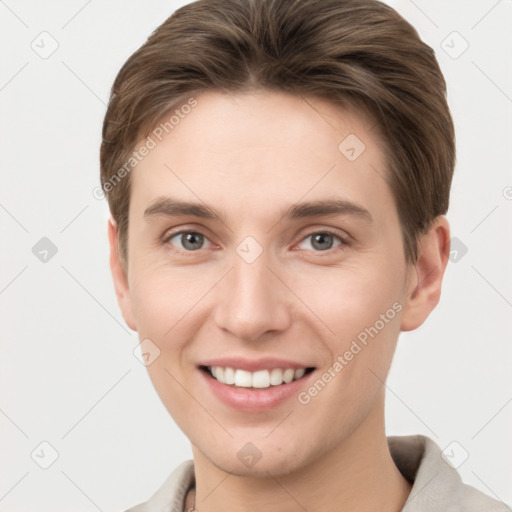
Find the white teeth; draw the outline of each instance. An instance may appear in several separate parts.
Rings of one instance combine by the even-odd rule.
[[[295,370],[294,375],[294,380],[301,378],[305,373],[305,368],[303,368],[301,369]]]
[[[289,383],[302,377],[307,369],[303,368],[297,370],[289,369],[284,370],[277,368],[270,370],[262,370],[253,372],[225,367],[213,366],[215,367],[208,367],[212,374],[219,382],[230,385],[234,385],[240,387],[267,388],[271,386],[277,386],[285,383]]]
[[[283,380],[283,372],[282,370],[277,368],[270,371],[270,384],[274,385],[278,385],[282,384]]]
[[[252,387],[259,388],[268,388],[270,385],[270,378],[268,370],[260,370],[262,371],[257,371],[252,374]]]
[[[294,370],[292,369],[286,369],[283,373],[283,381],[286,383],[288,383],[292,381],[294,377]]]
[[[252,385],[252,377],[251,372],[246,371],[238,369],[235,373],[235,385],[241,387],[251,387]]]
[[[224,375],[224,383],[226,384],[233,385],[235,382],[235,372],[233,368],[225,368]]]

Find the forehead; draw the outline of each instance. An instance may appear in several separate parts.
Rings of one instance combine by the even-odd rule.
[[[385,180],[386,167],[383,146],[371,119],[361,113],[341,108],[325,100],[267,91],[230,95],[212,91],[194,95],[195,107],[182,110],[178,108],[161,120],[150,135],[155,143],[153,149],[140,161],[132,172],[131,210],[142,211],[157,198],[167,194],[190,201],[212,203],[229,213],[230,209],[251,210],[254,216],[265,213],[274,204],[279,208],[302,199],[315,200],[335,194],[371,206],[391,200],[390,190]]]

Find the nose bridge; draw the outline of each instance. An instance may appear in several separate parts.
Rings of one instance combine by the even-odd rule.
[[[235,256],[233,268],[224,281],[220,292],[216,315],[216,320],[218,327],[226,329],[239,339],[254,340],[267,331],[285,329],[288,324],[290,316],[283,298],[282,290],[279,290],[279,282],[267,267],[271,264],[269,255],[263,250],[255,259],[253,251],[251,258],[245,257],[255,249],[249,245],[249,251],[239,253],[240,245]],[[241,244],[242,249],[248,248]]]
[[[237,261],[232,272],[233,286],[234,291],[240,304],[246,303],[257,303],[267,296],[267,302],[272,292],[270,284],[272,274],[268,268],[269,263],[267,255],[262,255],[252,262],[241,260]]]

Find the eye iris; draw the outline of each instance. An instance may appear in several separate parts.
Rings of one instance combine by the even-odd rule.
[[[312,236],[312,246],[318,249],[323,250],[329,249],[332,247],[333,243],[333,236],[327,233],[319,233]],[[325,243],[327,239],[327,247],[321,244],[325,244]]]
[[[203,243],[203,238],[202,234],[191,232],[181,234],[181,240],[182,244],[185,249],[194,250],[200,249]]]
[[[186,232],[181,234],[181,242],[184,248],[188,250],[196,250],[200,249],[204,242],[204,236],[199,233],[193,232]],[[312,245],[315,249],[322,250],[327,250],[333,247],[333,236],[328,233],[317,233],[312,236]]]

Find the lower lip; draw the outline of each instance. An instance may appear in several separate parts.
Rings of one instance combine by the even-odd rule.
[[[221,401],[227,405],[242,411],[255,412],[260,412],[268,410],[278,406],[299,393],[309,379],[315,372],[315,370],[292,382],[261,389],[238,387],[221,383],[215,379],[208,373],[200,369],[197,369],[215,396]]]

